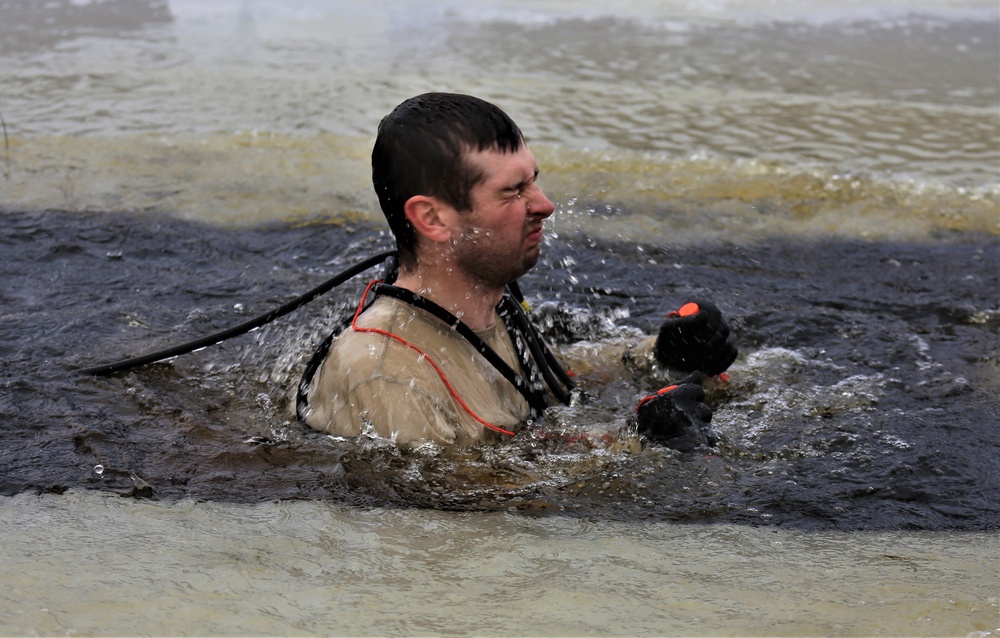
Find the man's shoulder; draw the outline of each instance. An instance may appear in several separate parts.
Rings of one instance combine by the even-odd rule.
[[[389,370],[395,372],[395,363],[409,363],[423,353],[438,351],[444,343],[453,341],[459,336],[438,320],[402,301],[389,297],[380,297],[356,319],[355,325],[344,330],[335,341],[331,349],[331,355],[337,358],[342,366],[347,364],[357,376],[369,376],[379,370],[387,361]]]

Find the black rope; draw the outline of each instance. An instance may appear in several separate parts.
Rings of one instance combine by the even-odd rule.
[[[231,328],[212,334],[190,342],[148,354],[111,363],[80,369],[80,374],[99,375],[106,375],[131,369],[194,351],[245,333],[264,325],[292,312],[355,276],[395,255],[395,251],[387,251],[361,261],[336,275],[318,286],[279,307]]]

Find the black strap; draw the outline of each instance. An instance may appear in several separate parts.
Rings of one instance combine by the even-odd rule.
[[[467,325],[441,306],[409,290],[382,283],[375,284],[372,289],[375,294],[369,304],[379,294],[390,296],[428,312],[455,330],[481,353],[494,368],[522,394],[535,414],[539,414],[549,405],[545,389],[538,381],[539,371],[555,397],[564,404],[568,404],[575,384],[546,345],[526,315],[522,305],[524,298],[515,282],[512,282],[497,309],[510,335],[519,359],[523,375],[519,374]],[[308,362],[299,385],[296,400],[297,418],[302,419],[308,404],[308,386],[327,355],[333,341],[352,322],[348,319],[325,339]]]
[[[297,388],[296,399],[296,416],[298,420],[304,420],[308,406],[308,392],[314,376],[324,361],[335,338],[341,334],[350,323],[350,319],[342,324],[328,335],[315,351],[307,363]]]
[[[517,303],[513,313],[520,325],[520,330],[529,336],[537,350],[533,350],[541,353],[541,357],[536,357],[548,383],[557,397],[564,403],[569,403],[571,391],[577,387],[575,383],[552,352],[547,346],[537,329],[527,316],[527,304],[516,280],[507,285],[509,293]],[[563,391],[558,390],[561,384]]]
[[[396,298],[431,314],[453,329],[470,343],[506,379],[520,392],[536,415],[549,406],[543,387],[534,388],[467,325],[441,306],[409,290],[386,284],[378,283],[373,286],[372,292]],[[522,367],[530,377],[531,364],[519,350]],[[516,338],[512,335],[517,350]]]
[[[528,318],[522,305],[509,296],[505,296],[501,301],[499,312],[511,333],[523,336],[529,349],[532,359],[537,365],[554,396],[563,404],[568,404],[571,399],[571,392],[577,386],[560,365],[557,359],[538,334],[535,328]],[[515,287],[514,294],[520,293]],[[526,359],[522,354],[522,360]]]

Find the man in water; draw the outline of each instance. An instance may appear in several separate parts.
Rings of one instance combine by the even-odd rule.
[[[450,445],[477,445],[513,435],[554,400],[567,401],[573,386],[531,325],[517,295],[516,280],[536,265],[541,249],[544,222],[555,210],[537,183],[539,168],[517,125],[495,105],[467,95],[429,93],[406,100],[381,121],[372,155],[373,181],[381,207],[397,243],[398,275],[392,285],[372,282],[349,326],[322,346],[308,367],[299,390],[298,415],[312,427],[348,438],[370,432],[403,444],[424,441]],[[667,440],[682,437],[706,443],[711,411],[705,406],[700,374],[721,374],[737,356],[735,346],[719,310],[702,302],[667,319],[657,339],[648,343],[660,362],[675,369],[697,371],[682,382],[643,399],[635,417],[640,431],[651,438]]]

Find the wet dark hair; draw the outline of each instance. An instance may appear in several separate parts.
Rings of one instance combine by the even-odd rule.
[[[400,265],[405,269],[416,266],[416,233],[404,214],[404,203],[415,195],[435,196],[460,211],[471,210],[470,190],[483,178],[482,171],[465,160],[467,153],[493,149],[506,153],[515,152],[524,144],[522,133],[510,117],[493,104],[472,96],[448,93],[428,93],[405,100],[380,122],[372,154],[372,180],[383,212],[396,239]]]

